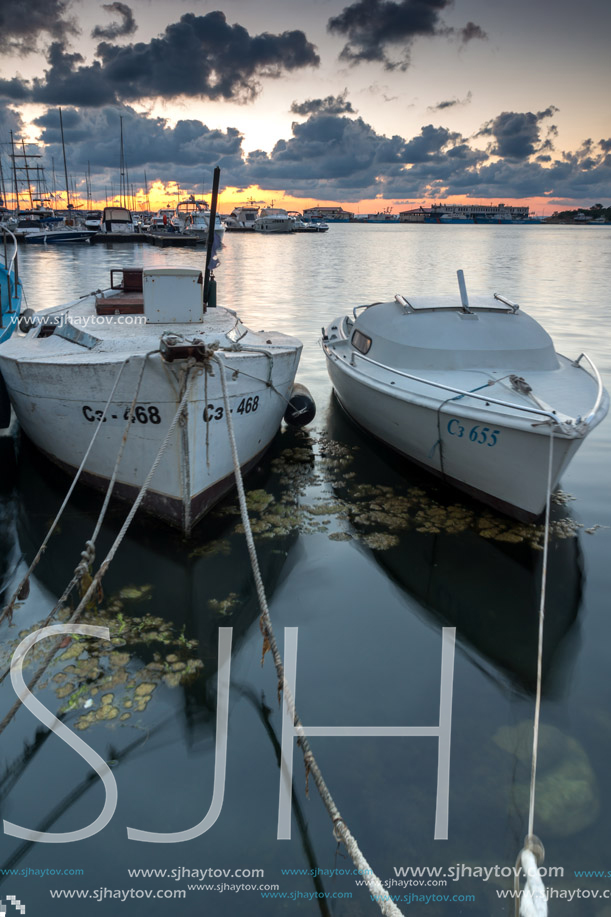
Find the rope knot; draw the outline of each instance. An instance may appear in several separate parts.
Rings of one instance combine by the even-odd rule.
[[[85,548],[81,553],[81,560],[75,569],[75,574],[81,578],[87,574],[95,559],[95,544],[89,539],[85,544]]]

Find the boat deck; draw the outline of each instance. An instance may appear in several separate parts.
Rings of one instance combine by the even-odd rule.
[[[37,315],[48,323],[33,327],[24,340],[20,334],[18,342],[8,342],[3,351],[4,357],[41,362],[68,362],[80,363],[92,361],[109,362],[130,354],[141,355],[158,349],[162,335],[170,333],[207,346],[237,353],[257,349],[278,351],[295,349],[296,339],[279,332],[269,331],[253,332],[243,325],[234,311],[221,307],[208,309],[201,322],[160,323],[148,321],[142,313],[142,293],[108,289],[101,294],[94,294],[68,304],[41,311]],[[100,314],[100,303],[106,303],[109,312]]]

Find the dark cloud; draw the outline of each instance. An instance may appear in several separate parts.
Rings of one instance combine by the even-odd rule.
[[[240,24],[229,25],[223,13],[218,11],[202,16],[185,13],[177,23],[169,25],[162,36],[147,43],[120,45],[102,41],[97,47],[95,63],[86,65],[81,54],[67,52],[65,43],[53,42],[47,55],[50,66],[43,79],[37,78],[30,84],[22,83],[29,91],[29,99],[34,102],[95,107],[115,103],[153,98],[175,98],[180,96],[245,101],[251,100],[258,94],[260,78],[279,78],[285,73],[309,66],[318,66],[320,61],[315,49],[302,31],[296,30],[275,35],[267,33],[252,36]]]
[[[117,1],[107,4],[103,4],[103,9],[112,14],[115,13],[120,17],[121,22],[114,22],[108,27],[97,26],[93,29],[91,34],[93,38],[99,38],[111,40],[132,34],[136,31],[137,25],[131,8],[127,4]]]
[[[25,55],[37,50],[39,36],[44,33],[57,40],[64,40],[70,35],[78,32],[74,21],[66,16],[70,0],[0,0],[0,53],[17,53]]]
[[[455,107],[461,107],[470,104],[472,100],[472,94],[470,90],[463,100],[456,98],[449,100],[444,100],[434,105],[428,107],[428,110],[433,111],[440,111]]]
[[[23,128],[23,124],[21,116],[18,112],[4,102],[0,102],[0,136],[3,141],[8,140],[9,131],[12,130],[15,136],[19,134]]]
[[[252,36],[240,24],[229,25],[223,13],[217,10],[204,16],[184,14],[178,22],[167,27],[163,36],[146,44],[142,43],[125,47],[101,43],[97,50],[105,75],[122,99],[129,100],[150,97],[200,96],[212,99],[252,99],[258,92],[258,77],[278,78],[284,72],[308,66],[319,66],[320,59],[302,31],[297,30],[275,35],[268,33]]]
[[[65,108],[62,113],[69,174],[83,185],[85,173],[90,169],[95,193],[102,198],[118,187],[118,170],[120,158],[120,132],[122,119],[124,150],[130,181],[136,188],[143,187],[145,171],[149,185],[155,181],[167,182],[176,181],[185,187],[200,187],[205,180],[210,185],[214,166],[221,165],[223,184],[237,183],[242,177],[244,158],[241,133],[232,127],[224,131],[209,128],[198,120],[180,120],[171,128],[164,119],[141,114],[128,106],[107,106],[96,109]],[[56,163],[61,161],[62,151],[59,118],[57,110],[50,110],[34,122],[41,131],[41,139],[44,144],[47,168],[54,157]]]
[[[425,125],[416,136],[409,139],[380,135],[362,119],[315,113],[305,122],[293,124],[292,137],[278,142],[270,153],[256,151],[246,158],[242,173],[242,188],[254,183],[267,190],[277,190],[298,196],[349,202],[380,196],[384,199],[442,199],[455,195],[462,195],[476,199],[489,198],[498,200],[551,195],[598,200],[611,197],[611,143],[587,143],[576,153],[539,162],[513,158],[491,159],[490,151],[477,150],[461,135],[444,127]],[[543,117],[554,113],[549,108]]]
[[[473,22],[469,21],[466,26],[459,30],[460,39],[465,44],[474,39],[487,40],[489,35],[479,26]]]
[[[551,138],[541,141],[541,125],[544,120],[554,115],[559,110],[553,106],[549,106],[546,110],[536,113],[530,112],[503,112],[483,126],[477,136],[493,136],[494,140],[489,152],[500,157],[515,160],[525,160],[544,149],[551,149]],[[556,132],[553,124],[550,129],[550,133]]]
[[[8,80],[0,78],[0,98],[4,98],[16,101],[27,101],[30,96],[30,90],[26,83],[18,77],[14,77]]]
[[[336,96],[330,95],[323,99],[313,99],[307,100],[301,103],[293,102],[291,106],[291,112],[299,115],[306,116],[316,113],[336,114],[355,113],[353,106],[347,99],[347,89],[341,94]]]
[[[524,198],[546,196],[556,196],[578,200],[608,198],[611,193],[611,162],[605,162],[605,153],[601,151],[588,162],[576,154],[565,154],[562,160],[555,160],[551,165],[522,161],[502,160],[492,163],[484,163],[473,175],[465,174],[452,183],[452,193],[468,195],[474,197],[501,199],[505,197]]]
[[[415,40],[421,37],[452,36],[459,35],[464,43],[475,37],[482,38],[486,35],[480,27],[470,21],[461,31],[447,27],[441,18],[442,12],[452,4],[452,0],[357,0],[328,21],[327,28],[329,32],[348,37],[348,42],[341,51],[340,58],[354,64],[361,62],[381,62],[387,70],[398,69],[405,70],[409,66],[411,48]],[[389,48],[396,49],[399,59],[392,59],[389,55]]]
[[[62,42],[53,42],[47,51],[47,59],[50,66],[45,72],[45,79],[35,78],[30,87],[29,97],[31,101],[52,105],[79,105],[93,107],[114,103],[116,97],[115,89],[105,77],[100,63],[96,61],[91,65],[84,65],[82,55],[77,52],[69,53]]]
[[[425,162],[433,157],[438,156],[452,144],[463,139],[459,133],[451,133],[448,129],[441,127],[436,128],[432,125],[428,125],[421,128],[420,134],[413,138],[405,144],[403,152],[406,162],[413,163]]]
[[[245,154],[242,134],[234,128],[216,130],[195,119],[183,119],[171,127],[165,119],[151,116],[124,105],[91,109],[63,108],[63,120],[69,173],[82,191],[86,172],[91,169],[94,192],[98,199],[118,189],[120,118],[123,122],[124,147],[131,185],[143,188],[145,171],[149,182],[178,182],[182,188],[200,193],[203,185],[209,191],[213,168],[220,164],[222,185],[245,189],[256,185],[265,190],[302,197],[349,202],[365,199],[440,200],[456,195],[497,200],[551,195],[579,200],[605,200],[611,197],[611,140],[585,141],[577,152],[558,154],[539,153],[534,159],[499,158],[497,154],[474,148],[469,140],[445,127],[426,124],[411,138],[382,135],[360,117],[317,111],[292,126],[291,135],[277,142],[270,152],[259,150]],[[53,108],[36,120],[45,149],[45,161],[48,175],[52,158],[61,163],[61,141],[58,112]],[[18,118],[13,109],[0,107],[0,129],[4,118]]]
[[[278,142],[270,153],[257,151],[248,156],[245,164],[247,179],[265,189],[282,188],[298,196],[311,196],[323,199],[353,199],[372,198],[377,195],[394,196],[415,193],[433,176],[443,173],[447,177],[472,165],[486,154],[470,151],[460,135],[428,125],[414,138],[408,141],[396,135],[389,137],[379,134],[360,118],[350,118],[316,113],[305,122],[293,124],[293,138]]]
[[[0,206],[6,203],[4,199],[3,191],[7,191],[7,199],[13,185],[12,176],[12,164],[10,158],[10,131],[12,131],[14,139],[18,137],[23,127],[22,121],[19,113],[11,108],[4,102],[0,102],[0,137],[2,141],[0,145],[0,163],[2,170],[2,182],[0,185]]]

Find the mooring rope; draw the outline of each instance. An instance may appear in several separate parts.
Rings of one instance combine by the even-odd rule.
[[[145,354],[143,359],[134,394],[128,413],[124,430],[117,456],[115,464],[106,493],[104,502],[101,510],[93,533],[90,540],[94,546],[103,523],[110,500],[127,441],[128,435],[132,425],[135,412],[136,404],[138,399],[146,365],[149,357],[158,352],[158,348]]]
[[[122,373],[130,358],[128,357],[121,365],[108,399],[85,453],[62,503],[43,541],[29,567],[15,591],[0,615],[0,624],[7,616],[11,621],[15,603],[29,580],[32,573],[40,561],[49,541],[59,522],[66,508],[78,481],[104,421],[120,380]]]
[[[106,492],[105,499],[97,519],[95,527],[90,539],[86,541],[84,549],[81,553],[79,562],[76,567],[72,578],[46,619],[40,626],[45,627],[49,625],[65,604],[72,591],[84,578],[90,571],[95,559],[95,544],[105,517],[114,486],[134,414],[146,363],[150,356],[159,351],[153,350],[144,356],[135,391],[128,413],[127,420],[113,471]],[[10,666],[0,675],[0,686],[10,672]]]
[[[139,492],[120,530],[106,556],[94,576],[82,599],[67,623],[77,623],[86,610],[91,599],[98,588],[114,557],[136,513],[139,508],[182,414],[189,398],[195,374],[189,379],[189,367],[187,373],[185,388],[181,401],[155,459]],[[45,658],[42,664],[27,686],[30,692],[34,687],[52,660],[60,646],[61,641],[56,640],[54,645]],[[0,724],[0,735],[11,721],[21,705],[21,699],[18,699],[14,706],[7,714]]]
[[[380,909],[384,917],[403,917],[402,913],[392,900],[360,850],[358,844],[341,815],[324,780],[305,733],[303,725],[297,713],[293,697],[285,679],[283,662],[277,644],[272,625],[249,518],[240,464],[231,414],[224,370],[231,371],[218,356],[212,356],[220,368],[219,373],[224,403],[228,434],[232,455],[242,522],[244,530],[261,613],[260,626],[273,657],[278,679],[278,691],[282,691],[303,753],[306,770],[312,777],[333,824],[333,833],[336,839],[343,842],[355,865]]]
[[[543,672],[543,645],[550,530],[551,499],[554,437],[553,428],[550,427],[543,553],[539,613],[537,663],[537,674],[534,715],[533,720],[533,739],[531,765],[528,829],[523,848],[518,857],[526,877],[526,884],[522,898],[516,898],[515,914],[521,917],[547,917],[547,902],[545,889],[537,868],[543,863],[544,851],[542,843],[534,834],[534,821],[538,751]],[[519,888],[519,877],[516,872],[516,883]]]

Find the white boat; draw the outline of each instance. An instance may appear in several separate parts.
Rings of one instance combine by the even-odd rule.
[[[321,221],[311,220],[308,221],[303,223],[303,231],[311,233],[321,233],[326,232],[330,229],[327,223]]]
[[[178,222],[175,218],[175,212],[174,208],[165,207],[167,208],[161,208],[151,217],[150,224],[150,229],[152,232],[165,231],[178,231],[179,227]]]
[[[31,213],[27,214],[20,214],[7,222],[6,227],[14,233],[15,237],[20,241],[24,241],[28,235],[35,234],[49,228],[53,225],[53,221],[38,213]]]
[[[210,210],[199,209],[194,211],[189,212],[184,221],[182,231],[188,235],[196,235],[202,242],[206,242],[208,237],[210,217]],[[220,216],[216,213],[215,218],[214,233],[222,243],[225,232],[225,228],[221,221]]]
[[[306,224],[303,220],[302,214],[297,211],[289,211],[288,216],[291,221],[293,225],[293,231],[302,232],[306,230]]]
[[[292,222],[294,231],[299,232],[320,233],[328,231],[329,227],[325,222],[312,219],[304,219],[303,215],[296,211],[289,211],[288,215]]]
[[[236,207],[229,216],[225,219],[225,226],[228,231],[249,231],[253,230],[255,222],[258,216],[259,209],[256,205],[246,206]]]
[[[102,215],[101,228],[101,233],[114,233],[127,234],[135,232],[135,227],[133,221],[131,212],[126,208],[117,206],[104,207]]]
[[[84,225],[85,228],[97,232],[101,231],[102,225],[102,210],[97,210],[95,211],[90,211],[85,214]]]
[[[555,489],[560,477],[586,436],[606,416],[610,402],[597,369],[584,353],[573,361],[557,353],[547,332],[513,302],[496,293],[470,304],[460,270],[461,300],[395,296],[395,300],[356,308],[351,316],[339,317],[323,331],[323,347],[332,384],[341,405],[360,426],[405,456],[477,498],[517,518],[532,520],[541,515],[546,503],[550,438],[552,451],[551,487]]]
[[[182,401],[186,397],[181,423],[176,426],[144,500],[144,508],[188,533],[201,516],[235,484],[221,378],[224,371],[240,463],[245,471],[256,463],[277,432],[291,397],[302,346],[299,340],[274,331],[250,332],[231,309],[204,308],[202,274],[199,269],[166,267],[150,269],[118,269],[111,271],[111,287],[60,307],[45,309],[0,347],[0,372],[23,432],[53,461],[73,473],[84,458],[99,421],[101,429],[84,464],[83,481],[105,490],[113,471],[134,397],[135,407],[113,494],[133,501],[146,478]]]
[[[254,223],[253,227],[254,231],[266,234],[289,233],[296,231],[295,221],[290,218],[286,210],[279,208],[273,208],[271,207],[262,209]]]
[[[203,199],[197,199],[192,195],[188,198],[178,203],[174,214],[176,225],[183,231],[189,219],[190,215],[199,212],[209,212],[209,204]]]

